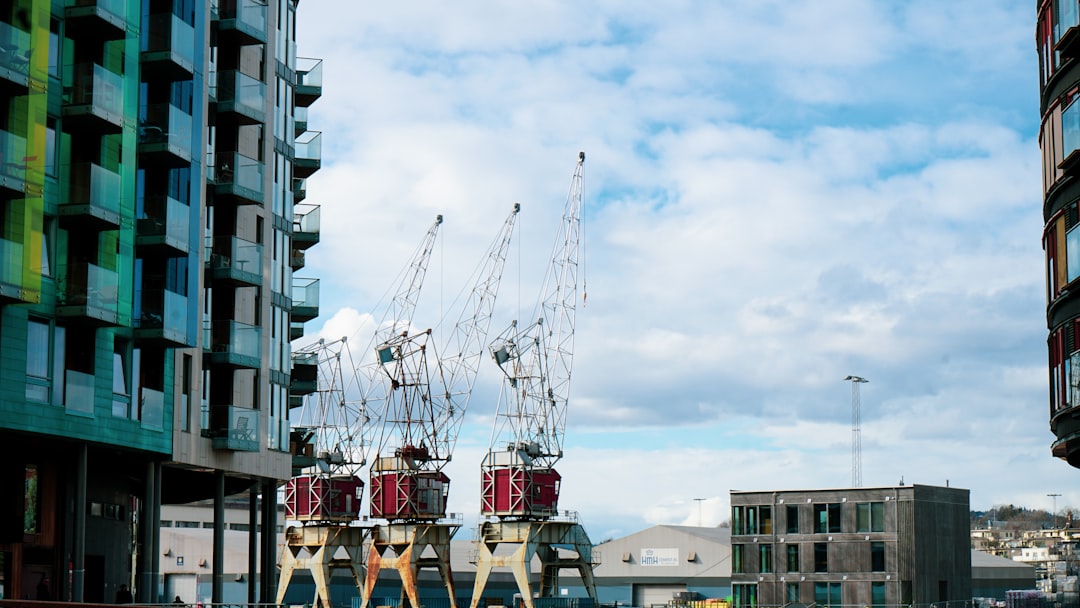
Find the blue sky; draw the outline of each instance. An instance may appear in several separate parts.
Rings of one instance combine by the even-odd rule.
[[[438,320],[516,201],[523,206],[491,334],[531,311],[578,151],[585,150],[588,307],[579,311],[561,506],[579,511],[595,539],[626,534],[655,523],[699,523],[712,525],[728,518],[728,490],[845,486],[851,479],[850,373],[871,379],[862,389],[863,485],[946,484],[969,488],[976,510],[1004,502],[1049,508],[1048,493],[1062,493],[1058,506],[1080,505],[1080,492],[1070,492],[1073,470],[1049,454],[1037,84],[1033,5],[1008,1],[668,2],[420,2],[397,6],[324,0],[300,3],[298,55],[324,59],[324,94],[310,109],[310,127],[323,131],[323,167],[308,183],[308,201],[322,205],[322,238],[301,274],[322,277],[321,317],[308,324],[309,337],[355,335],[438,212],[446,217],[416,320]],[[449,507],[471,518],[478,512],[478,464],[488,442],[499,372],[485,360],[449,473],[454,480]]]

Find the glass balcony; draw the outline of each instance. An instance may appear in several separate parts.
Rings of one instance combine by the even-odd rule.
[[[262,284],[262,245],[236,237],[218,236],[214,240],[208,259],[213,279],[241,285],[258,286]]]
[[[26,94],[29,82],[28,78],[31,52],[30,45],[30,34],[6,23],[0,22],[0,80],[4,81],[13,94]]]
[[[6,131],[0,130],[0,187],[9,191],[13,195],[18,196],[24,192],[27,173],[26,142],[25,138]]]
[[[315,131],[307,131],[295,140],[295,154],[293,166],[294,170],[294,176],[301,178],[308,178],[321,167],[321,132]]]
[[[212,422],[213,448],[230,450],[255,452],[259,451],[259,410],[232,406],[217,406],[211,414]]]
[[[236,37],[239,44],[258,44],[267,42],[267,0],[217,0],[219,34],[227,38]]]
[[[293,246],[298,249],[305,250],[320,241],[321,207],[317,205],[295,205],[293,223]]]
[[[300,396],[313,393],[318,389],[318,353],[306,352],[292,354],[292,368],[290,376],[290,390],[291,396]]]
[[[71,75],[71,83],[64,86],[64,102],[63,113],[65,124],[86,128],[96,128],[108,133],[118,133],[123,125],[123,77],[93,63],[83,63],[68,67],[66,73]]]
[[[215,185],[216,200],[231,201],[236,204],[263,204],[264,163],[238,153],[222,153],[210,158],[208,168],[209,176]]]
[[[319,308],[319,279],[305,278],[293,278],[291,294],[292,298],[292,307],[291,316],[294,321],[305,322],[318,316]]]
[[[238,70],[225,70],[217,73],[217,85],[214,94],[216,98],[218,111],[235,113],[241,117],[241,122],[246,124],[265,123],[266,84]]]
[[[61,286],[58,290],[57,316],[86,318],[111,325],[118,324],[118,292],[119,288],[118,273],[86,262],[77,263],[60,267]]]
[[[146,109],[145,118],[140,121],[139,134],[139,152],[143,157],[143,165],[148,160],[164,167],[181,167],[191,163],[192,117],[181,109],[169,103],[150,104]]]
[[[93,375],[71,370],[64,372],[65,382],[64,404],[67,411],[93,415],[95,402],[95,379]]]
[[[117,229],[120,225],[120,203],[121,179],[119,174],[93,163],[78,163],[68,166],[69,188],[66,200],[62,199],[59,209],[59,215],[72,225],[86,226],[88,222],[91,226],[101,230]]]
[[[218,320],[212,322],[211,331],[211,361],[215,364],[246,368],[258,368],[260,364],[261,332],[261,327],[230,320]]]
[[[320,97],[322,92],[322,70],[323,64],[321,59],[297,57],[296,69],[295,102],[297,107],[307,107]]]
[[[290,256],[290,267],[294,272],[303,268],[306,264],[306,257],[305,252],[294,247],[291,249]]]
[[[142,339],[159,340],[171,343],[172,345],[193,346],[195,341],[188,336],[189,302],[186,296],[164,289],[150,289],[142,291],[139,316],[136,320],[136,336]]]
[[[148,30],[142,40],[143,46],[140,58],[142,63],[144,77],[156,78],[160,77],[169,80],[185,80],[192,77],[195,59],[195,33],[194,28],[172,13],[150,15],[148,22]]]
[[[124,0],[67,0],[65,13],[69,35],[78,38],[88,38],[96,40],[114,40],[122,38],[126,32],[126,13]]]
[[[163,429],[165,403],[165,395],[163,392],[146,388],[141,388],[141,394],[139,402],[139,417],[144,428]]]
[[[160,251],[165,255],[176,254],[183,255],[189,253],[189,231],[191,224],[191,208],[177,200],[163,195],[146,197],[142,215],[137,221],[137,246]]]
[[[304,323],[297,321],[290,321],[290,332],[289,337],[290,341],[296,340],[304,336]]]

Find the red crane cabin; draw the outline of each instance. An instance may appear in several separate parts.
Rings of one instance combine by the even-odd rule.
[[[504,518],[531,518],[544,519],[556,515],[561,481],[561,476],[555,469],[547,467],[535,467],[527,456],[516,450],[512,451],[489,452],[482,468],[481,490],[482,498],[481,510],[483,515]]]
[[[359,519],[364,486],[364,482],[358,476],[337,476],[331,477],[312,475],[301,475],[290,479],[285,485],[285,507],[287,519],[308,522],[351,522]]]

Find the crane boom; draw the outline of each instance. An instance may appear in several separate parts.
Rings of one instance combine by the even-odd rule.
[[[475,378],[519,206],[515,206],[484,258],[475,283],[445,346],[449,354],[441,358],[430,329],[420,331],[392,320],[398,330],[376,345],[377,366],[387,391],[378,454],[371,471],[371,516],[393,521],[438,519],[444,516],[450,479],[441,471],[450,459]]]
[[[514,322],[491,343],[490,352],[504,375],[499,407],[493,428],[491,445],[482,467],[482,513],[517,518],[548,517],[556,511],[561,476],[551,467],[561,458],[572,367],[580,256],[584,153],[580,153],[571,183],[533,323],[521,330]]]

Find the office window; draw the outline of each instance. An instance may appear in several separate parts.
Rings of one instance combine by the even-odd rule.
[[[202,528],[205,529],[213,529],[214,525],[213,522],[202,522]]]
[[[758,533],[763,534],[771,534],[773,531],[773,527],[771,506],[759,506],[759,518],[760,524]]]
[[[799,509],[798,505],[786,505],[786,534],[796,534],[800,533],[799,524]]]
[[[199,522],[191,521],[176,521],[176,528],[199,528]]]
[[[759,546],[759,555],[760,573],[769,573],[773,572],[772,551],[772,544],[765,543],[760,545]]]
[[[799,544],[787,544],[787,572],[800,572],[799,555]]]
[[[814,573],[821,573],[828,572],[828,543],[814,543]]]
[[[856,505],[857,515],[857,532],[883,532],[885,528],[884,525],[884,502],[872,502],[870,503],[859,503]]]
[[[842,503],[829,503],[827,504],[814,504],[814,511],[815,533],[840,533],[841,529],[841,517]]]
[[[745,546],[741,544],[732,544],[732,573],[738,574],[745,573]]]
[[[731,534],[736,535],[740,535],[744,533],[743,530],[744,525],[743,520],[744,507],[732,507],[732,529]]]
[[[871,572],[882,572],[886,571],[885,554],[885,542],[871,542]]]
[[[886,582],[871,582],[871,588],[872,604],[875,608],[879,607],[883,608],[886,604]]]
[[[842,590],[841,583],[837,582],[814,582],[815,598],[815,603],[819,606],[842,606]]]
[[[26,399],[46,403],[50,402],[51,377],[50,364],[50,328],[48,323],[30,319],[27,323],[26,378]]]

